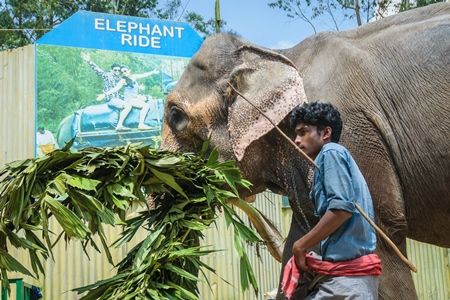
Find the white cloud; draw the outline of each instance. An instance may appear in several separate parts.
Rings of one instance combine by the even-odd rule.
[[[298,44],[291,41],[285,40],[279,40],[274,47],[270,47],[273,49],[283,49],[290,48]]]

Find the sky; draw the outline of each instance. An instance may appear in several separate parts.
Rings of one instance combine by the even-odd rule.
[[[295,20],[286,16],[285,12],[277,8],[271,8],[266,4],[270,2],[275,2],[275,0],[222,0],[220,3],[221,18],[227,22],[226,26],[223,31],[232,30],[237,32],[243,38],[257,45],[274,49],[282,49],[294,46],[310,35],[314,34],[313,28],[307,23],[301,20]],[[186,6],[186,11],[195,12],[201,15],[206,19],[214,18],[214,14],[215,0],[182,0],[182,4]],[[314,20],[317,31],[332,30],[333,27],[326,25],[330,23],[325,19]],[[352,20],[346,24],[347,28],[355,27]]]

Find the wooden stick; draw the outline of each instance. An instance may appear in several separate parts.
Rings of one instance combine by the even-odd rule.
[[[283,132],[279,128],[274,122],[257,107],[247,99],[238,91],[237,91],[232,84],[228,82],[228,85],[240,96],[256,109],[257,109],[259,113],[265,117],[277,130],[282,136],[286,138],[286,140],[290,143],[299,151],[301,155],[305,158],[311,163],[318,169],[319,169],[318,165],[303,151]]]
[[[357,209],[361,214],[370,224],[383,238],[392,248],[395,252],[405,264],[407,264],[410,269],[414,272],[417,273],[417,269],[400,251],[397,247],[387,235],[370,219],[361,208],[354,200],[353,202],[354,204]]]

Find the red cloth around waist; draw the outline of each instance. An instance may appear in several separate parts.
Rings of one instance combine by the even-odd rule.
[[[307,253],[306,258],[306,264],[310,269],[313,272],[320,274],[336,276],[363,276],[374,275],[379,276],[382,272],[381,260],[379,258],[376,254],[369,254],[353,260],[335,262],[323,261]],[[296,265],[293,256],[288,262],[285,267],[281,284],[282,290],[286,297],[291,298],[292,294],[297,286],[300,276],[300,272]]]
[[[320,260],[308,254],[306,256],[306,263],[309,268],[314,272],[321,274],[337,276],[359,276],[374,275],[378,276],[382,274],[382,270],[381,261],[376,254],[369,254],[352,260],[344,261],[333,262],[325,261]]]

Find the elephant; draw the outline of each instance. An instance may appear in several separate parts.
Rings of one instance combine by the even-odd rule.
[[[73,151],[90,146],[104,147],[111,146],[124,145],[134,142],[144,142],[157,148],[156,140],[160,137],[164,105],[164,99],[153,99],[149,102],[150,106],[150,110],[146,115],[145,123],[152,128],[145,130],[137,130],[140,111],[138,108],[132,108],[124,123],[127,126],[133,128],[133,130],[123,131],[117,132],[115,128],[119,118],[119,110],[111,108],[106,104],[91,105],[78,110],[63,119],[60,123],[57,131],[56,138],[59,148],[64,147],[72,138],[76,137],[72,145],[71,150]]]
[[[194,152],[208,139],[210,149],[215,148],[219,150],[221,160],[234,160],[245,178],[253,184],[250,190],[240,189],[241,197],[250,196],[268,189],[276,193],[288,196],[293,212],[290,230],[286,239],[282,261],[282,267],[292,255],[292,244],[306,233],[317,222],[309,196],[313,166],[289,142],[296,136],[289,124],[289,115],[293,108],[307,101],[319,101],[331,103],[340,110],[344,124],[340,142],[351,152],[366,180],[373,198],[376,224],[395,244],[401,252],[406,255],[406,238],[450,248],[450,233],[448,223],[450,212],[450,42],[450,3],[440,3],[404,12],[347,31],[316,33],[291,48],[279,50],[260,47],[231,34],[219,33],[207,38],[193,57],[175,87],[167,97],[164,111],[162,148],[172,151]],[[376,252],[382,260],[383,272],[380,278],[379,299],[418,299],[410,270],[378,234]],[[286,299],[279,292],[277,299]]]

